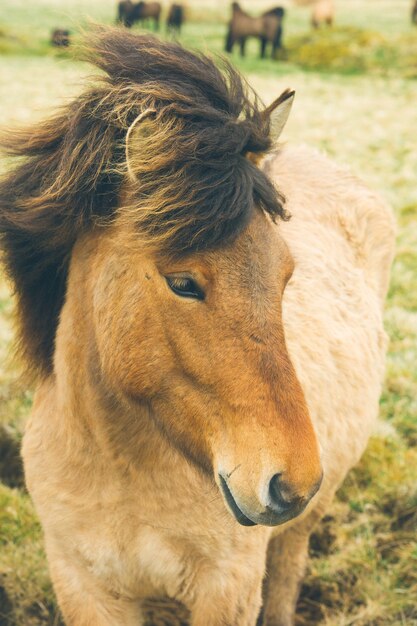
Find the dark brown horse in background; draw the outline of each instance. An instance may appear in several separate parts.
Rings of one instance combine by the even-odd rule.
[[[417,24],[417,0],[415,0],[412,10],[411,18],[413,23],[416,24]]]
[[[154,25],[154,30],[158,30],[160,21],[161,13],[162,8],[160,2],[155,1],[153,2],[145,2],[143,0],[137,3],[137,11],[138,15],[137,20],[144,25],[148,23],[149,21],[153,21]]]
[[[118,12],[117,21],[124,25],[125,27],[130,28],[136,20],[136,5],[130,0],[121,0],[118,5]]]
[[[270,10],[257,17],[253,17],[243,11],[237,2],[232,2],[232,17],[229,26],[227,35],[225,48],[226,52],[231,53],[235,43],[239,43],[240,47],[241,56],[245,55],[246,42],[249,36],[259,38],[261,43],[260,54],[261,58],[265,58],[267,44],[271,42],[272,48],[272,58],[276,57],[277,50],[282,47],[282,21],[285,13],[283,7],[277,7]]]
[[[167,19],[167,30],[171,35],[180,34],[182,26],[184,22],[184,9],[183,5],[179,4],[172,4],[169,9]]]
[[[142,24],[150,19],[154,21],[154,29],[158,31],[161,12],[161,4],[158,2],[146,2],[142,1],[135,3],[131,2],[131,0],[122,0],[118,6],[118,21],[129,28],[136,22],[142,22]]]

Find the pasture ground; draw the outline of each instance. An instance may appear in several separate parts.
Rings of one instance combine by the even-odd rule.
[[[255,58],[256,46],[252,46],[245,61],[232,57],[267,103],[288,85],[297,89],[296,103],[283,139],[292,143],[304,142],[323,150],[348,166],[391,201],[399,223],[397,255],[393,270],[385,321],[391,339],[379,426],[360,465],[350,475],[311,544],[311,558],[299,605],[298,626],[317,624],[324,626],[417,626],[417,276],[417,83],[412,77],[417,75],[417,30],[409,25],[409,2],[405,0],[336,0],[338,26],[333,32],[310,36],[308,9],[288,7],[285,38],[287,46],[293,45],[302,60],[289,50],[287,60],[262,62]],[[56,626],[60,624],[48,576],[39,524],[22,482],[18,453],[20,438],[31,403],[31,390],[16,385],[16,371],[7,358],[12,340],[13,299],[5,279],[0,279],[0,516],[0,626]],[[0,10],[0,114],[1,126],[33,122],[79,91],[90,69],[65,53],[52,51],[47,44],[51,28],[68,26],[77,32],[89,14],[95,21],[113,22],[116,3],[111,0],[67,0],[3,0]],[[183,42],[207,51],[221,51],[228,8],[218,0],[189,1],[191,23],[185,25]],[[180,612],[173,614],[171,605],[155,604],[149,606],[150,624],[179,626],[185,618]],[[243,5],[254,10],[272,4],[262,0],[249,0]],[[334,45],[337,39],[345,42],[341,48]]]

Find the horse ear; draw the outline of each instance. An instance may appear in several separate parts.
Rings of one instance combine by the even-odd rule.
[[[294,90],[287,89],[261,113],[262,119],[264,123],[269,124],[269,134],[272,145],[277,142],[289,117],[295,94]],[[247,158],[256,165],[264,158],[265,153],[248,153]]]
[[[137,151],[137,143],[140,139],[141,134],[147,135],[147,129],[143,127],[140,130],[139,126],[144,123],[145,120],[155,113],[155,109],[149,108],[139,114],[127,130],[125,142],[125,153],[128,176],[132,182],[137,182],[137,178],[135,173],[134,160],[134,156],[135,148]],[[131,145],[135,142],[135,146]]]
[[[264,110],[263,115],[265,118],[269,118],[270,126],[270,137],[273,143],[277,142],[288,119],[292,106],[294,100],[295,92],[294,90],[287,89],[270,105]]]

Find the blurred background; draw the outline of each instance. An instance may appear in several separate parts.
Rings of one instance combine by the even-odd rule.
[[[297,625],[350,626],[417,625],[417,135],[417,7],[412,0],[343,0],[293,1],[243,0],[239,9],[256,18],[269,11],[282,40],[266,44],[265,58],[260,58],[260,33],[245,37],[245,57],[240,56],[239,22],[230,23],[233,9],[225,0],[176,0],[176,9],[166,0],[147,18],[144,4],[106,0],[0,0],[0,125],[4,127],[35,122],[81,91],[92,70],[76,58],[80,31],[93,22],[115,24],[117,19],[135,32],[150,31],[161,37],[178,39],[182,44],[208,53],[223,54],[229,34],[230,60],[239,67],[267,105],[287,86],[297,91],[295,104],[282,141],[308,144],[329,153],[337,162],[347,165],[392,203],[398,222],[398,245],[386,310],[386,327],[391,339],[379,425],[359,466],[351,473],[311,543],[309,568],[298,606]],[[19,455],[20,440],[32,400],[32,390],[18,383],[18,370],[8,358],[13,336],[13,296],[0,268],[0,626],[61,625],[48,576],[40,527],[24,486]],[[149,603],[149,626],[178,626],[186,624],[186,614],[169,603],[157,600]],[[9,167],[3,158],[0,169]]]

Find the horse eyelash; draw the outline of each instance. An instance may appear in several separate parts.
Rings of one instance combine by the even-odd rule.
[[[185,291],[189,291],[191,297],[200,300],[205,300],[205,294],[198,283],[191,277],[183,276],[167,276],[166,279],[170,289],[174,291],[178,290],[178,292]],[[178,295],[182,295],[180,292]],[[190,286],[189,290],[187,288]]]
[[[183,277],[170,277],[170,282],[175,286],[179,288],[183,288],[186,287],[189,282],[194,282],[191,278]]]

